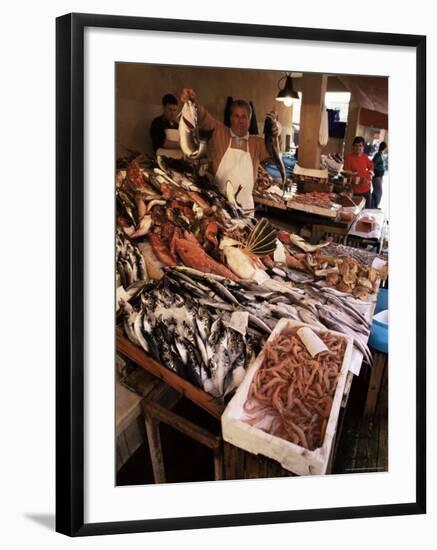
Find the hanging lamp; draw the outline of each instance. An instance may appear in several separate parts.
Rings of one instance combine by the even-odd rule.
[[[280,89],[277,95],[276,100],[282,102],[288,107],[292,105],[296,100],[299,100],[299,96],[297,92],[293,88],[292,78],[290,73],[286,73],[286,75],[280,78],[278,82],[278,89],[281,83],[285,78],[285,83],[282,89]]]

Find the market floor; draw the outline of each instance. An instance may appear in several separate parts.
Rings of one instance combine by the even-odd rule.
[[[338,445],[336,459],[332,469],[334,474],[387,471],[388,467],[387,391],[386,384],[383,387],[374,416],[366,418],[363,414],[369,379],[369,370],[364,366],[360,375],[354,378],[347,407],[343,419],[342,432]],[[169,426],[161,424],[160,428],[167,483],[212,481],[214,472],[212,452]],[[117,476],[117,485],[140,485],[153,483],[153,474],[148,452],[147,444],[143,444],[120,470]],[[186,418],[195,422],[211,432],[220,433],[220,423],[185,398],[173,410]]]

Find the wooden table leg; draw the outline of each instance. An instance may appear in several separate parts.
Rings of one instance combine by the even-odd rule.
[[[387,362],[388,358],[386,353],[376,352],[374,354],[374,363],[372,368],[368,391],[365,405],[364,414],[367,418],[374,415],[377,404],[382,382],[384,377],[384,373],[387,367]]]
[[[223,446],[222,443],[219,447],[214,450],[214,479],[217,480],[223,480],[224,478],[223,452]]]
[[[150,452],[152,460],[153,470],[155,473],[155,464],[156,468],[155,482],[159,484],[161,478],[165,480],[165,475],[159,436],[159,429],[149,422],[157,424],[161,422],[180,432],[203,445],[212,450],[214,454],[214,469],[215,479],[223,479],[222,441],[220,437],[211,433],[210,432],[157,403],[147,399],[143,403],[144,414],[149,423],[150,429],[146,425],[148,436],[150,431],[153,447],[150,446],[150,437],[149,440]]]
[[[149,415],[145,415],[145,424],[148,441],[150,455],[155,483],[165,483],[166,481],[165,470],[160,437],[159,422],[155,420]]]

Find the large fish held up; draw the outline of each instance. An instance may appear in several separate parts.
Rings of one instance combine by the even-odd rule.
[[[269,112],[266,116],[264,126],[264,136],[266,148],[270,156],[276,164],[281,176],[283,189],[285,190],[286,173],[280,150],[280,142],[279,138],[281,127],[277,119],[277,115],[273,112]]]
[[[189,99],[184,105],[180,114],[179,126],[180,144],[182,150],[184,154],[188,159],[195,160],[205,157],[207,150],[207,144],[205,140],[201,140],[199,136],[198,113],[196,105]]]

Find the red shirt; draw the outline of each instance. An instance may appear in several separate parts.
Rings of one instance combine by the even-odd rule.
[[[355,171],[361,179],[358,185],[352,184],[352,190],[354,193],[363,194],[369,192],[371,189],[371,184],[372,176],[369,172],[374,170],[373,162],[364,153],[359,156],[351,153],[346,155],[344,163],[344,170]],[[352,182],[355,180],[352,177]]]

